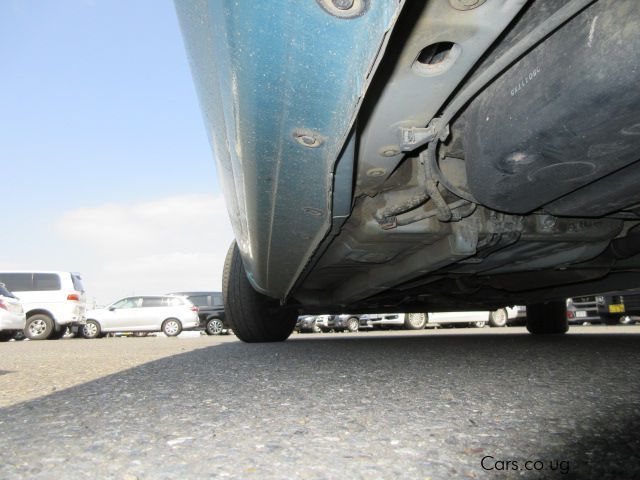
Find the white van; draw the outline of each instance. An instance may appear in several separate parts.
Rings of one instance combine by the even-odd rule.
[[[62,338],[68,326],[85,323],[86,298],[81,276],[77,273],[54,271],[0,271],[0,283],[4,283],[7,289],[15,294],[21,301],[27,318],[24,333],[27,337],[33,340],[40,340],[50,338]]]

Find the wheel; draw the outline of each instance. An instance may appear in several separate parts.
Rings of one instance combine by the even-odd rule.
[[[635,321],[632,317],[628,316],[622,316],[621,318],[620,316],[619,323],[622,325],[631,325],[635,324]]]
[[[347,320],[347,331],[352,332],[357,332],[359,329],[359,319],[356,317],[352,317]]]
[[[225,308],[226,319],[238,338],[245,342],[273,342],[286,340],[294,330],[298,314],[296,309],[280,306],[279,301],[261,294],[253,288],[247,278],[245,269],[235,240],[231,246],[226,256],[223,275],[223,296]]]
[[[489,320],[489,325],[492,327],[506,327],[508,320],[508,314],[506,309],[502,308],[497,310],[490,313]]]
[[[483,321],[478,321],[476,322],[472,322],[468,325],[471,327],[476,328],[483,328],[485,327],[487,322]]]
[[[47,315],[43,314],[35,314],[28,318],[25,326],[24,333],[26,337],[32,340],[43,340],[48,338],[54,331],[54,327],[55,327],[53,319]]]
[[[427,315],[424,313],[409,313],[405,315],[404,327],[405,329],[414,330],[424,329],[426,325],[427,321]]]
[[[14,333],[13,337],[15,341],[21,341],[25,339],[26,338],[23,331],[21,330],[19,330]]]
[[[148,332],[144,331],[135,331],[137,332],[133,332],[133,336],[139,338],[148,336]]]
[[[550,302],[527,305],[527,312],[526,327],[529,332],[533,334],[562,334],[568,332],[568,320],[566,314],[566,303],[563,301],[550,301]]]
[[[0,332],[0,342],[7,342],[12,339],[14,335],[13,332]]]
[[[164,321],[162,325],[162,331],[166,336],[171,337],[178,336],[182,331],[182,325],[179,319],[171,318]]]
[[[220,335],[224,327],[223,322],[218,318],[211,318],[206,322],[205,330],[208,335]]]
[[[318,325],[314,324],[312,329],[312,333],[322,333],[322,331]]]
[[[100,325],[97,321],[93,320],[87,320],[85,324],[81,328],[80,332],[83,337],[87,339],[93,339],[101,337],[101,329]]]

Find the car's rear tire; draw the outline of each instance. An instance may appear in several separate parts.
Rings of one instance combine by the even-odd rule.
[[[268,297],[256,291],[247,279],[246,273],[237,244],[234,240],[227,254],[225,261],[223,277],[223,292],[226,320],[230,325],[237,337],[247,343],[262,342],[274,342],[286,340],[294,330],[297,319],[298,313],[295,309],[280,306],[279,301]]]
[[[93,339],[101,337],[101,327],[99,323],[94,320],[87,320],[85,324],[84,324],[79,332],[85,339]]]
[[[356,317],[352,317],[347,320],[347,330],[350,332],[357,332],[359,329],[359,319]]]
[[[212,318],[207,320],[205,327],[205,332],[209,335],[220,335],[224,327],[223,322],[218,318]]]
[[[55,328],[55,324],[52,318],[45,314],[34,314],[27,319],[24,331],[26,337],[32,340],[44,340],[50,337]]]
[[[506,327],[508,320],[508,313],[506,309],[502,308],[497,310],[490,313],[489,320],[489,325],[492,327]]]
[[[162,325],[162,331],[166,336],[170,337],[174,337],[179,335],[182,331],[182,324],[178,319],[174,318],[169,318],[164,321]]]
[[[426,325],[427,321],[427,314],[423,313],[409,313],[405,315],[404,328],[411,330],[417,330],[424,329]]]
[[[550,301],[550,302],[527,305],[527,312],[526,327],[529,332],[533,334],[563,334],[567,332],[569,327],[566,311],[566,303],[563,301]]]

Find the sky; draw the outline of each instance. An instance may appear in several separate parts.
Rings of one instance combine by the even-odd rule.
[[[89,299],[103,305],[125,295],[194,290],[220,290],[224,254],[233,238],[215,170],[215,162],[204,128],[172,0],[0,0],[0,196],[2,200],[0,238],[0,269],[31,269],[77,271],[83,275]]]

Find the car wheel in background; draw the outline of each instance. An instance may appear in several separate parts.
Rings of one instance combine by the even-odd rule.
[[[163,322],[162,326],[162,330],[165,335],[169,337],[174,337],[180,334],[182,330],[182,326],[181,322],[177,319],[173,318],[169,318]]]
[[[475,328],[483,328],[485,327],[487,322],[483,321],[478,321],[476,322],[472,322],[468,325]]]
[[[99,338],[101,334],[101,328],[98,322],[94,320],[86,320],[88,321],[84,324],[79,332],[84,338],[89,339]]]
[[[14,333],[13,337],[15,341],[21,341],[25,339],[26,338],[24,332],[22,331],[18,331]]]
[[[527,312],[526,327],[529,332],[533,334],[562,334],[568,332],[568,321],[566,313],[566,305],[565,301],[550,301],[550,302],[527,305]]]
[[[632,317],[628,316],[623,316],[619,318],[619,323],[623,325],[631,325],[635,324],[635,320]]]
[[[347,320],[347,330],[350,332],[357,332],[359,329],[359,319],[356,317],[352,317]]]
[[[490,313],[489,320],[489,325],[492,327],[506,327],[508,320],[508,313],[506,309],[502,308],[497,310]]]
[[[239,250],[234,240],[227,254],[225,261],[223,277],[223,295],[226,318],[237,337],[246,342],[274,342],[286,340],[294,330],[298,315],[296,309],[281,306],[279,300],[270,298],[257,292],[248,281]]]
[[[135,331],[137,332],[133,332],[133,336],[136,337],[140,338],[141,337],[147,337],[149,332],[143,331]]]
[[[205,330],[208,335],[220,335],[224,327],[223,322],[218,318],[211,318],[206,322]]]
[[[405,329],[415,330],[424,329],[426,325],[427,321],[427,314],[423,313],[408,313],[405,317],[404,325]]]
[[[32,340],[44,340],[50,337],[54,330],[55,325],[53,319],[47,315],[43,314],[36,314],[29,317],[26,322],[24,333],[26,337]]]

